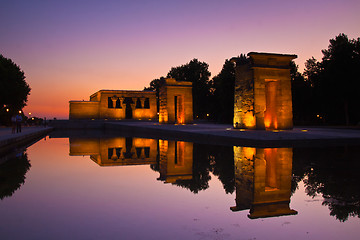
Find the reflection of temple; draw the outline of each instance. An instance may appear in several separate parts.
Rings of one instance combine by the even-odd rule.
[[[158,180],[162,180],[166,183],[174,183],[178,180],[187,180],[192,179],[193,169],[193,143],[178,141],[171,141],[140,138],[124,137],[119,137],[115,138],[91,138],[87,139],[81,138],[70,138],[70,156],[79,156],[90,155],[90,158],[96,163],[101,166],[143,165],[153,165],[160,173]]]
[[[193,169],[193,143],[187,142],[175,141],[159,140],[159,153],[160,157],[159,168],[160,176],[158,180],[166,181],[164,183],[173,183],[179,180],[183,180],[192,179]]]
[[[97,139],[94,138],[90,139],[78,139],[70,138],[70,155],[73,156],[89,155],[92,160],[101,166],[109,166],[132,165],[152,164],[156,163],[157,149],[157,140],[151,139],[117,137],[119,138]]]
[[[292,163],[292,148],[266,148],[234,147],[235,182],[236,186],[236,206],[230,209],[236,211],[250,209],[249,219],[297,214],[297,211],[290,209],[289,205],[290,201],[291,191]]]

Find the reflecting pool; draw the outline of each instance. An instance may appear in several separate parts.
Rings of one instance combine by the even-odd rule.
[[[261,148],[238,146],[207,145],[188,142],[127,136],[85,135],[66,137],[54,134],[51,138],[47,137],[25,149],[19,149],[0,158],[0,239],[291,239],[357,239],[360,234],[360,173],[360,146],[343,146],[327,148]]]

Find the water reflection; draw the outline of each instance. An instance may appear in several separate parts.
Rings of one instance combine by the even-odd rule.
[[[236,206],[230,209],[236,211],[250,209],[250,218],[256,218],[296,214],[297,212],[289,208],[291,192],[292,160],[292,149],[288,148],[259,149],[243,147],[211,147],[187,142],[123,137],[104,139],[82,139],[70,138],[70,155],[89,155],[92,160],[101,166],[141,165],[148,164],[160,174],[158,180],[185,188],[195,193],[209,188],[210,171],[222,182],[226,193],[233,193],[236,187]]]
[[[175,183],[181,180],[191,180],[193,177],[193,143],[188,142],[176,141],[159,140],[159,164],[158,170],[160,173],[160,177],[157,179],[163,181],[166,183]]]
[[[323,204],[328,206],[331,215],[342,221],[347,220],[349,216],[360,216],[360,194],[358,187],[360,176],[357,172],[360,166],[358,159],[360,151],[357,147],[344,147],[327,149],[260,148],[229,146],[212,146],[180,141],[174,141],[127,137],[114,137],[112,138],[70,138],[70,155],[74,156],[83,155],[89,155],[91,160],[101,166],[144,165],[149,165],[151,169],[159,173],[157,180],[187,189],[195,194],[208,188],[211,174],[219,179],[223,185],[225,193],[236,193],[235,206],[229,208],[233,211],[249,210],[248,217],[252,219],[259,218],[289,215],[294,215],[298,212],[289,207],[291,196],[295,191],[300,180],[304,182],[307,194],[313,197],[320,193],[324,199]]]
[[[293,182],[293,192],[297,187],[298,182],[303,180],[306,188],[306,193],[310,196],[314,197],[320,194],[324,199],[322,204],[329,207],[330,215],[343,222],[347,220],[350,216],[355,217],[360,217],[360,192],[359,188],[360,180],[360,176],[359,172],[360,166],[360,148],[357,146],[345,146],[343,147],[323,148],[313,149],[310,151],[304,151],[301,149],[294,149],[294,169],[293,171],[296,177]]]
[[[0,158],[0,198],[1,200],[7,197],[11,197],[15,191],[19,189],[25,182],[26,177],[25,176],[28,170],[30,169],[31,165],[28,159],[27,154],[24,150],[19,149],[15,151],[1,157]]]
[[[119,138],[92,139],[70,138],[70,156],[77,156],[90,155],[91,160],[101,166],[110,166],[156,164],[157,160],[157,140],[140,138],[124,137],[117,137]]]
[[[293,154],[291,148],[266,148],[234,147],[235,176],[236,190],[236,206],[230,208],[233,212],[246,209],[250,209],[250,214],[247,216],[252,219],[297,214],[297,211],[293,210],[289,207],[291,192],[292,168],[292,160]]]

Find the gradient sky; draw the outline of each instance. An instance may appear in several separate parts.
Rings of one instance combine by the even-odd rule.
[[[1,0],[0,9],[0,54],[12,59],[25,72],[26,80],[32,89],[25,113],[32,112],[33,116],[52,118],[68,118],[68,100],[88,100],[90,95],[101,89],[142,90],[151,80],[166,75],[170,68],[187,63],[194,58],[207,62],[212,76],[218,75],[225,60],[250,51],[298,54],[296,62],[302,71],[306,60],[313,56],[318,59],[322,58],[321,50],[327,48],[330,39],[341,33],[347,34],[349,38],[358,38],[360,34],[360,0],[305,0],[301,1],[263,0],[244,1],[236,0],[183,0],[179,1],[163,0],[134,0],[100,1],[94,0],[73,1]]]

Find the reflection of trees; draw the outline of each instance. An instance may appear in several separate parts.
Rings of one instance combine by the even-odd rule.
[[[25,176],[26,172],[30,169],[31,165],[29,161],[26,153],[13,153],[7,156],[7,161],[0,165],[0,199],[11,196],[25,182]]]
[[[198,144],[194,144],[193,151],[193,175],[192,179],[183,180],[179,180],[174,183],[175,185],[180,186],[189,190],[194,193],[198,193],[199,191],[207,189],[209,186],[208,182],[212,178],[209,174],[210,164],[208,157],[208,153],[201,148]]]
[[[324,198],[323,204],[329,207],[331,216],[335,216],[340,221],[346,221],[349,216],[356,216],[360,217],[360,193],[359,189],[360,177],[358,170],[360,167],[359,155],[360,151],[357,147],[335,147],[337,148],[315,149],[294,149],[294,162],[293,166],[295,177],[293,181],[295,186],[300,180],[304,179],[307,194],[313,197],[320,193]]]
[[[226,193],[231,193],[235,190],[234,175],[234,167],[233,152],[232,147],[217,146],[194,144],[193,157],[193,178],[186,180],[180,180],[176,181],[175,185],[180,186],[186,188],[195,193],[198,193],[199,191],[207,189],[209,186],[208,182],[212,177],[208,174],[211,172],[220,179],[223,185]]]
[[[209,153],[209,161],[210,159],[211,170],[215,176],[218,176],[219,180],[222,182],[224,189],[226,193],[233,193],[235,189],[234,163],[234,158],[233,147],[221,146],[215,146],[208,149]]]

